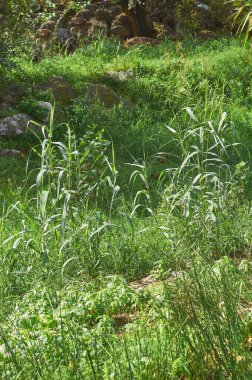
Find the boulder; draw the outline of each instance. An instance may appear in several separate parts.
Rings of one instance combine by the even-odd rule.
[[[0,103],[0,113],[7,113],[12,110],[12,109],[9,104],[5,103]]]
[[[118,6],[114,5],[116,6],[110,6],[109,10],[110,10],[111,13],[112,11],[113,17],[114,18],[119,15],[121,14],[121,8],[122,7]]]
[[[28,122],[32,119],[26,114],[18,114],[13,116],[2,118],[4,119],[0,119],[0,136],[13,137],[20,136],[26,133],[29,128],[33,129],[34,124]]]
[[[88,32],[88,33],[90,36],[103,35],[103,36],[108,34],[108,25],[106,21],[101,21],[95,17],[89,20],[90,26]]]
[[[48,29],[44,29],[40,28],[41,29],[38,29],[36,33],[36,37],[40,39],[41,40],[46,40],[51,38],[53,33],[52,32],[52,31]]]
[[[134,73],[133,70],[129,70],[125,71],[108,71],[107,74],[110,77],[116,80],[120,81],[124,81],[130,79],[132,79],[134,77]]]
[[[65,12],[63,14],[59,19],[56,24],[56,28],[59,29],[64,29],[68,27],[68,24],[71,19],[75,16],[76,12],[75,10],[70,8]]]
[[[91,84],[87,84],[86,91],[86,98],[88,102],[93,103],[97,101],[101,102],[106,108],[112,108],[121,104],[122,100],[120,96],[113,90],[109,87],[105,85],[101,84],[95,84],[89,83]]]
[[[112,23],[111,28],[111,34],[122,38],[129,38],[132,34],[130,23],[127,17],[123,12],[122,14],[121,14],[117,16],[116,17]]]
[[[69,30],[65,28],[57,28],[55,31],[55,37],[56,41],[62,45],[65,45],[71,42],[71,34],[70,30]]]
[[[18,150],[14,149],[1,149],[0,152],[0,157],[8,157],[21,158],[25,156],[25,152],[23,151]]]
[[[85,20],[89,20],[90,19],[94,16],[95,9],[94,7],[94,11],[92,11],[88,9],[85,8],[81,10],[74,16],[77,18]]]
[[[110,10],[101,8],[99,10],[98,8],[95,14],[95,16],[98,20],[103,21],[104,21],[108,24],[111,24],[112,20],[113,22],[114,17],[113,13]]]
[[[150,45],[154,46],[160,44],[161,41],[157,39],[153,38],[145,37],[134,37],[130,39],[129,39],[124,43],[124,47],[128,48],[135,45]]]
[[[53,107],[51,103],[42,101],[38,101],[37,104],[41,109],[45,111],[45,115],[42,120],[39,120],[43,123],[49,123],[50,119],[51,112]],[[66,118],[64,113],[59,107],[55,106],[54,109],[54,113],[53,117],[54,123],[58,123],[56,124],[62,123],[66,121]]]
[[[9,105],[14,106],[18,104],[22,98],[26,95],[27,91],[24,85],[20,84],[12,84],[8,85],[0,91],[0,101]]]
[[[42,24],[40,28],[41,29],[53,31],[55,28],[56,22],[51,20],[52,21],[47,21]]]
[[[47,82],[39,86],[39,89],[43,91],[51,91],[54,98],[54,99],[62,105],[65,106],[69,105],[76,96],[75,90],[73,88],[65,78],[61,76],[58,76],[54,75],[54,76],[49,77]]]
[[[87,20],[83,18],[78,17],[74,17],[74,19],[73,17],[69,23],[70,26],[73,27],[84,27],[82,26],[87,25]]]

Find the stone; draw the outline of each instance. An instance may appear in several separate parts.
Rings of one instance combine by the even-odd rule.
[[[98,101],[102,103],[106,108],[112,108],[121,104],[122,100],[120,96],[113,90],[109,87],[105,85],[101,84],[95,84],[89,83],[91,84],[87,84],[86,91],[86,97],[87,101],[92,103]]]
[[[71,38],[71,33],[68,29],[64,28],[57,28],[55,31],[55,37],[56,41],[62,45],[65,45],[70,42]]]
[[[1,149],[0,152],[0,157],[8,157],[21,158],[25,156],[25,152],[23,151],[18,150],[14,149]]]
[[[131,37],[132,33],[130,23],[127,17],[123,12],[122,14],[121,14],[117,16],[116,17],[112,23],[111,28],[111,34],[122,38],[127,38]]]
[[[87,4],[85,7],[85,9],[91,12],[92,13],[94,13],[96,11],[97,7],[95,4]]]
[[[0,100],[4,103],[14,106],[18,104],[22,98],[26,95],[27,91],[24,85],[16,84],[12,84],[8,85],[0,91]]]
[[[70,26],[73,27],[82,27],[82,26],[87,24],[87,20],[86,20],[83,18],[78,17],[74,17],[74,19],[73,17],[69,23]]]
[[[18,114],[13,116],[2,118],[4,119],[0,119],[0,136],[13,137],[20,136],[26,133],[26,132],[29,128],[33,129],[31,123],[28,122],[32,119],[26,114]],[[28,123],[30,124],[28,127]]]
[[[40,29],[42,28],[38,29],[36,33],[36,37],[40,39],[47,39],[51,38],[52,34],[52,31],[48,29]]]
[[[157,39],[153,38],[145,37],[134,37],[130,39],[129,39],[124,43],[124,47],[128,48],[135,45],[153,45],[151,46],[159,45],[161,41]]]
[[[90,19],[94,16],[95,9],[95,7],[93,11],[92,11],[88,9],[83,9],[78,12],[75,17],[78,18],[85,20],[89,20]]]
[[[113,13],[110,10],[101,8],[96,10],[95,16],[98,20],[103,21],[104,21],[109,24],[113,21],[114,17]]]
[[[114,18],[119,15],[121,14],[121,7],[119,6],[110,6],[109,10],[110,10],[111,13],[112,11],[113,17]]]
[[[75,90],[73,88],[65,78],[61,76],[54,75],[54,76],[49,77],[47,82],[39,86],[39,89],[43,91],[47,91],[47,90],[51,91],[54,98],[54,99],[62,105],[65,106],[69,105],[76,96]]]
[[[76,12],[75,10],[70,8],[64,13],[63,14],[59,19],[56,24],[56,28],[59,29],[64,29],[68,27],[68,24],[71,19],[75,16]]]
[[[108,31],[108,26],[107,22],[99,20],[95,17],[89,20],[90,26],[88,32],[89,35],[94,36],[99,35],[99,36],[103,35],[107,35]]]
[[[47,21],[43,23],[40,28],[41,29],[53,31],[55,28],[56,22],[54,21]]]
[[[125,71],[108,71],[107,74],[108,75],[112,78],[116,80],[123,81],[130,79],[132,79],[134,77],[134,73],[133,70],[129,70]]]
[[[5,103],[0,103],[0,113],[7,113],[11,111],[12,111],[12,109],[9,104]]]
[[[45,111],[45,115],[42,120],[39,121],[43,123],[47,123],[50,121],[50,117],[51,113],[53,107],[51,103],[43,101],[38,101],[37,103],[38,107],[39,107]],[[53,117],[54,123],[58,123],[56,124],[62,123],[66,121],[66,118],[64,113],[59,107],[55,106],[54,109],[54,113]]]
[[[83,29],[85,28],[76,27],[72,27],[71,29],[71,33],[72,37],[76,39],[78,41],[82,39],[86,36],[87,36],[88,32],[88,30]]]

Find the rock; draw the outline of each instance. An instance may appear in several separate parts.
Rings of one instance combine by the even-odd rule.
[[[12,109],[9,104],[5,103],[0,103],[0,113],[7,113],[12,110]]]
[[[55,37],[56,41],[62,45],[64,45],[68,44],[71,40],[71,33],[68,29],[64,28],[57,28],[55,31]]]
[[[113,18],[114,18],[119,15],[121,14],[121,7],[119,6],[110,6],[109,10],[112,12],[113,16]]]
[[[72,37],[76,39],[77,41],[83,39],[86,35],[87,37],[88,31],[85,30],[85,29],[77,27],[72,27],[71,29],[71,33]]]
[[[124,43],[124,47],[128,48],[135,45],[150,45],[154,46],[160,44],[161,41],[157,39],[153,38],[145,37],[134,37],[130,39],[129,39]]]
[[[25,133],[27,133],[26,132],[28,128],[32,128],[32,124],[29,123],[30,119],[31,120],[30,116],[29,116],[25,114],[18,114],[13,116],[0,119],[0,136],[13,137],[19,136]],[[28,127],[28,123],[30,124]]]
[[[5,0],[0,0],[0,12],[4,12],[3,13],[7,10],[7,4]]]
[[[90,19],[94,16],[95,9],[94,7],[94,11],[92,11],[88,9],[83,9],[78,12],[75,16],[77,18],[85,20],[89,20]]]
[[[129,70],[127,71],[108,71],[107,74],[112,78],[116,80],[123,81],[130,79],[132,79],[134,76],[134,74],[133,70]]]
[[[99,36],[103,35],[107,35],[108,31],[108,26],[107,22],[99,20],[95,17],[89,20],[90,26],[89,31],[88,29],[88,34],[92,36],[94,36],[99,35]]]
[[[202,3],[198,3],[197,6],[199,8],[201,8],[207,11],[211,11],[211,7],[206,4]]]
[[[127,17],[123,12],[122,14],[121,14],[117,16],[116,17],[112,23],[111,28],[111,34],[115,36],[118,36],[122,38],[127,38],[131,37],[132,33],[131,28],[129,21]]]
[[[158,23],[154,23],[155,35],[156,33],[157,39],[163,39],[167,38],[173,41],[175,41],[177,38],[177,36],[174,30],[168,26],[166,26],[163,24]]]
[[[12,149],[3,149],[1,150],[0,151],[0,157],[8,157],[21,158],[25,156],[25,152],[23,151]]]
[[[40,39],[47,39],[51,38],[52,34],[52,31],[48,29],[40,29],[42,28],[38,29],[36,33],[36,37]]]
[[[50,121],[50,117],[51,113],[53,107],[51,103],[42,101],[38,101],[37,103],[38,107],[39,107],[45,111],[45,116],[39,121],[43,123],[47,123]],[[54,109],[54,113],[53,117],[54,123],[58,123],[56,124],[62,123],[66,121],[66,118],[64,113],[59,107],[55,106]]]
[[[27,91],[24,85],[16,84],[10,84],[0,91],[0,100],[4,103],[6,103],[12,106],[14,106],[18,104],[22,98],[26,95]]]
[[[85,9],[91,12],[92,13],[94,13],[96,11],[97,7],[95,4],[87,4],[85,7]]]
[[[93,102],[98,101],[102,103],[103,103],[106,108],[112,108],[121,104],[122,100],[120,96],[113,90],[107,86],[102,84],[93,84],[91,83],[87,85],[86,90],[86,95],[87,101],[92,103]]]
[[[53,31],[54,31],[56,23],[55,21],[46,21],[48,22],[44,22],[41,26],[40,29],[48,30]]]
[[[73,27],[82,27],[83,25],[87,25],[87,20],[86,20],[83,18],[78,17],[74,17],[74,19],[73,17],[69,23],[70,26]]]
[[[95,14],[95,16],[98,20],[103,21],[104,21],[108,24],[111,24],[112,20],[113,22],[114,17],[113,13],[110,10],[101,8],[99,10],[98,8]]]
[[[76,12],[75,10],[70,8],[64,13],[63,14],[59,19],[56,24],[56,28],[59,29],[64,29],[68,27],[68,24],[72,17],[73,18],[75,16]]]
[[[65,106],[69,105],[76,96],[76,94],[74,90],[67,80],[64,77],[55,75],[55,76],[50,77],[47,82],[38,87],[40,88],[39,89],[43,91],[51,90],[53,96],[55,100]]]

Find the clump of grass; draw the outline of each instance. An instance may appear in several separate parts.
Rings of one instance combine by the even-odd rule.
[[[178,45],[167,42],[157,48],[138,48],[127,53],[114,44],[96,40],[94,44],[69,56],[45,60],[36,66],[23,62],[24,69],[32,81],[44,80],[50,74],[63,74],[77,89],[79,97],[68,110],[70,123],[54,129],[52,112],[49,128],[44,127],[39,142],[32,145],[26,183],[2,202],[0,225],[0,322],[0,374],[5,379],[166,379],[195,378],[231,379],[251,377],[251,283],[251,202],[249,198],[250,155],[244,140],[250,127],[240,118],[238,110],[241,103],[246,110],[250,86],[249,61],[245,73],[241,71],[249,53],[237,46],[236,42],[218,41],[204,45],[187,42]],[[130,100],[130,106],[126,111],[122,106],[108,111],[100,104],[86,105],[82,97],[83,82],[101,79]],[[133,69],[134,79],[119,83],[108,78],[105,71]],[[131,282],[147,277],[153,285],[134,288]],[[231,109],[235,98],[236,108],[229,116],[222,111]],[[232,58],[230,65],[226,67],[227,57]],[[231,83],[234,74],[239,80]]]

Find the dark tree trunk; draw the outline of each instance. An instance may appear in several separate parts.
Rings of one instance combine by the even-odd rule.
[[[143,6],[137,5],[129,10],[129,7],[128,0],[124,0],[121,4],[122,9],[125,14],[127,17],[130,23],[133,36],[140,36],[153,37],[154,31],[153,27],[149,26],[147,20],[147,15],[145,10]]]

